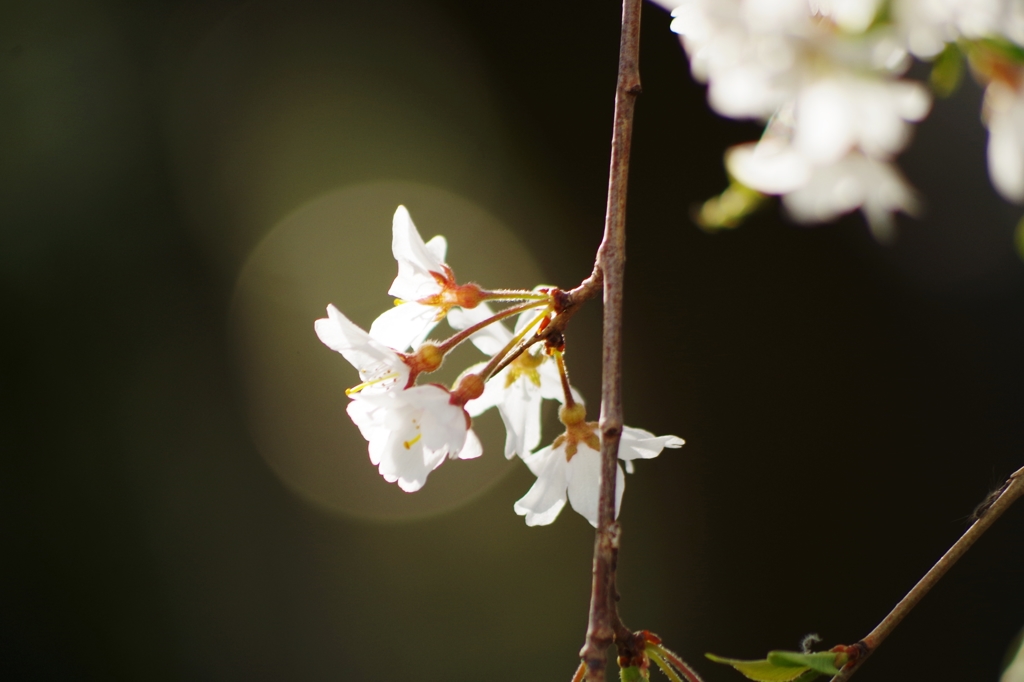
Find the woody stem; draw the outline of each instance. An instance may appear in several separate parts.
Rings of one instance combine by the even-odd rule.
[[[1024,495],[1024,467],[1012,474],[995,496],[978,515],[978,519],[946,552],[879,624],[879,625],[854,646],[860,650],[860,655],[844,666],[838,675],[834,676],[830,682],[846,682],[904,618],[924,597],[956,562],[974,543],[1016,500]]]
[[[594,550],[592,591],[586,642],[580,653],[581,659],[587,665],[587,682],[605,682],[606,649],[614,640],[629,636],[620,620],[615,599],[615,566],[619,545],[619,527],[615,520],[615,491],[617,456],[623,423],[621,385],[622,355],[622,313],[627,183],[635,101],[641,90],[638,65],[641,6],[640,0],[623,0],[618,77],[616,91],[606,214],[603,240],[598,250],[594,272],[602,272],[604,301],[602,395],[600,427],[602,449],[597,529]]]

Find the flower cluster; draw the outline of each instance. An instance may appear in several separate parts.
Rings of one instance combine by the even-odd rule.
[[[934,62],[931,84],[943,94],[956,87],[965,54],[977,79],[987,86],[984,117],[989,129],[989,169],[995,187],[1009,200],[1024,201],[1024,49],[1024,4],[1009,0],[653,0],[673,13],[672,30],[679,34],[696,79],[708,83],[708,102],[723,116],[767,121],[761,141],[736,146],[726,152],[726,167],[737,185],[768,195],[778,195],[792,218],[802,222],[823,222],[860,208],[877,237],[889,237],[894,212],[914,213],[917,206],[914,192],[892,161],[910,140],[911,124],[922,120],[930,110],[931,96],[925,85],[903,78],[913,58]],[[701,218],[711,225],[726,225],[755,204],[734,188],[706,205]]]
[[[569,382],[562,348],[549,343],[531,345],[528,341],[561,313],[559,289],[541,286],[530,291],[486,290],[474,283],[459,284],[445,260],[448,243],[439,235],[425,243],[402,205],[394,215],[392,248],[399,272],[388,293],[396,298],[394,307],[380,315],[366,333],[330,304],[327,317],[315,321],[316,334],[327,347],[340,353],[358,371],[361,383],[345,392],[351,398],[346,411],[368,443],[370,459],[384,478],[410,493],[423,487],[430,472],[449,459],[471,459],[482,455],[482,445],[472,429],[472,418],[496,407],[507,430],[505,457],[521,457],[538,480],[514,508],[531,525],[549,525],[567,502],[596,527],[601,444],[596,422],[587,422],[582,398]],[[468,339],[490,359],[466,369],[450,389],[437,383],[417,384],[419,376],[439,369],[447,353]],[[631,473],[634,460],[656,457],[665,447],[679,448],[684,442],[675,436],[656,437],[646,431],[625,427],[617,454]],[[562,402],[559,414],[565,432],[541,450],[541,409],[544,399]],[[457,333],[437,343],[426,339],[444,318]],[[616,514],[621,503],[625,475],[618,468]],[[496,313],[488,303],[501,301],[512,304]],[[504,325],[504,319],[515,319],[512,331]]]

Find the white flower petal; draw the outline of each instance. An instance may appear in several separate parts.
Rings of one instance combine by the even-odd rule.
[[[686,442],[682,439],[671,435],[658,437],[648,431],[626,426],[623,430],[620,441],[618,457],[622,460],[649,459],[656,457],[665,447],[674,449],[679,448]]]
[[[598,518],[599,484],[600,470],[600,454],[584,444],[580,443],[576,455],[571,458],[566,469],[568,499],[573,509],[586,518],[591,525],[597,528]],[[616,465],[616,517],[620,507],[625,485],[625,476],[620,466]]]
[[[429,249],[423,241],[404,206],[399,206],[394,216],[392,250],[398,265],[398,274],[388,293],[393,296],[408,301],[414,301],[440,292],[440,286],[431,273],[442,273],[446,243],[443,238],[433,238]]]
[[[450,404],[450,394],[439,386],[425,385],[403,390],[372,394],[357,393],[348,407],[348,413],[368,441],[371,462],[378,466],[379,473],[389,482],[397,482],[404,491],[412,492],[423,486],[430,472],[442,463],[448,453],[459,453],[464,450],[466,457],[479,455],[480,445],[475,435],[468,431],[466,414],[462,408]]]
[[[404,387],[408,380],[409,368],[395,352],[384,344],[376,340],[349,320],[334,305],[329,305],[327,309],[328,317],[316,320],[314,324],[315,330],[321,341],[331,349],[342,354],[345,359],[357,369],[362,381],[367,382],[378,380],[385,376],[393,374],[396,378],[370,385],[366,390],[373,391],[386,390],[392,387]]]
[[[563,449],[546,448],[531,456],[534,473],[538,476],[537,480],[524,497],[514,503],[514,510],[518,514],[526,517],[525,521],[528,526],[548,525],[556,518],[566,503],[567,490],[565,453]],[[529,466],[531,461],[526,461]]]
[[[811,178],[811,165],[804,157],[781,140],[765,139],[760,142],[735,146],[726,153],[726,165],[731,175],[744,185],[767,194],[785,194],[805,185]]]
[[[541,436],[541,398],[539,390],[527,379],[521,377],[506,389],[505,397],[499,406],[499,411],[506,428],[505,457],[510,459],[517,454],[524,456],[538,446]]]
[[[375,340],[399,351],[405,351],[411,348],[418,348],[437,324],[437,308],[413,302],[405,302],[388,309],[374,320],[369,333]]]
[[[492,356],[500,352],[513,337],[512,333],[500,322],[494,322],[472,335],[470,339],[479,350],[486,355]],[[447,319],[453,329],[462,330],[481,322],[493,316],[494,312],[487,303],[482,303],[471,309],[464,309],[460,307],[454,307],[448,312]]]
[[[438,264],[445,262],[447,247],[447,242],[445,237],[441,235],[437,235],[425,243],[425,247]]]
[[[463,447],[457,453],[457,458],[465,460],[477,458],[481,456],[483,452],[482,445],[478,437],[471,428],[467,433]]]
[[[1024,93],[998,82],[993,82],[986,88],[985,99],[985,111],[989,132],[988,147],[988,163],[989,173],[993,184],[1003,197],[1012,202],[1024,202]]]

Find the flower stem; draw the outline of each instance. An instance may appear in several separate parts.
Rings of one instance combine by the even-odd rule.
[[[688,682],[703,682],[698,674],[676,654],[666,648],[662,645],[648,645],[646,649],[649,656],[654,655],[666,662],[670,666],[676,668]]]
[[[545,304],[546,300],[537,300],[510,307],[501,311],[489,318],[460,331],[437,345],[438,350],[443,354],[446,354],[475,333],[491,324],[511,316],[522,312]]]
[[[683,681],[679,674],[659,655],[654,650],[648,649],[647,654],[651,660],[653,660],[666,676],[673,682],[683,682]]]
[[[481,300],[546,300],[550,299],[550,294],[546,293],[539,293],[535,291],[519,290],[510,290],[502,289],[500,290],[486,290],[481,292],[482,296]]]
[[[878,625],[878,626],[853,647],[860,649],[860,655],[850,661],[830,682],[847,682],[863,663],[946,573],[967,551],[980,536],[1019,498],[1024,494],[1024,467],[1011,475],[1004,485],[975,512],[977,519]]]
[[[484,381],[489,380],[493,374],[495,374],[499,365],[502,361],[543,318],[545,313],[538,315],[528,324],[512,339],[508,343],[501,351],[494,355],[485,367],[478,373]],[[523,309],[527,309],[537,307],[544,302],[536,302],[529,304],[524,304]]]
[[[554,355],[558,368],[565,400],[565,406],[570,408],[575,405],[575,401],[573,397],[567,371],[564,360],[562,351],[555,351]]]
[[[641,6],[641,0],[623,0],[619,63],[616,91],[606,214],[603,238],[597,254],[594,281],[599,270],[603,285],[604,300],[602,394],[600,425],[602,448],[597,530],[595,540],[591,599],[586,642],[580,653],[581,660],[587,665],[587,682],[604,682],[607,647],[623,632],[630,635],[619,619],[615,597],[615,564],[619,542],[619,528],[615,520],[615,497],[616,463],[623,422],[621,387],[622,352],[621,344],[623,282],[625,251],[625,222],[627,183],[635,101],[641,90],[638,65]]]

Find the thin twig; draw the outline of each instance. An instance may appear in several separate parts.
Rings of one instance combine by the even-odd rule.
[[[1011,475],[995,497],[990,497],[975,513],[977,520],[950,548],[878,625],[875,629],[854,646],[861,651],[859,655],[844,667],[839,674],[833,677],[831,682],[846,682],[906,616],[975,542],[1024,492],[1024,467]]]
[[[615,487],[618,448],[623,424],[621,390],[621,340],[625,234],[626,195],[635,100],[640,91],[638,60],[641,0],[623,0],[622,23],[604,236],[598,251],[593,279],[600,275],[603,281],[604,305],[601,415],[599,423],[602,444],[598,520],[594,551],[592,591],[586,642],[579,655],[587,667],[587,682],[604,682],[607,648],[617,636],[632,636],[619,620],[615,598],[615,566],[619,541],[619,527],[615,520]]]

